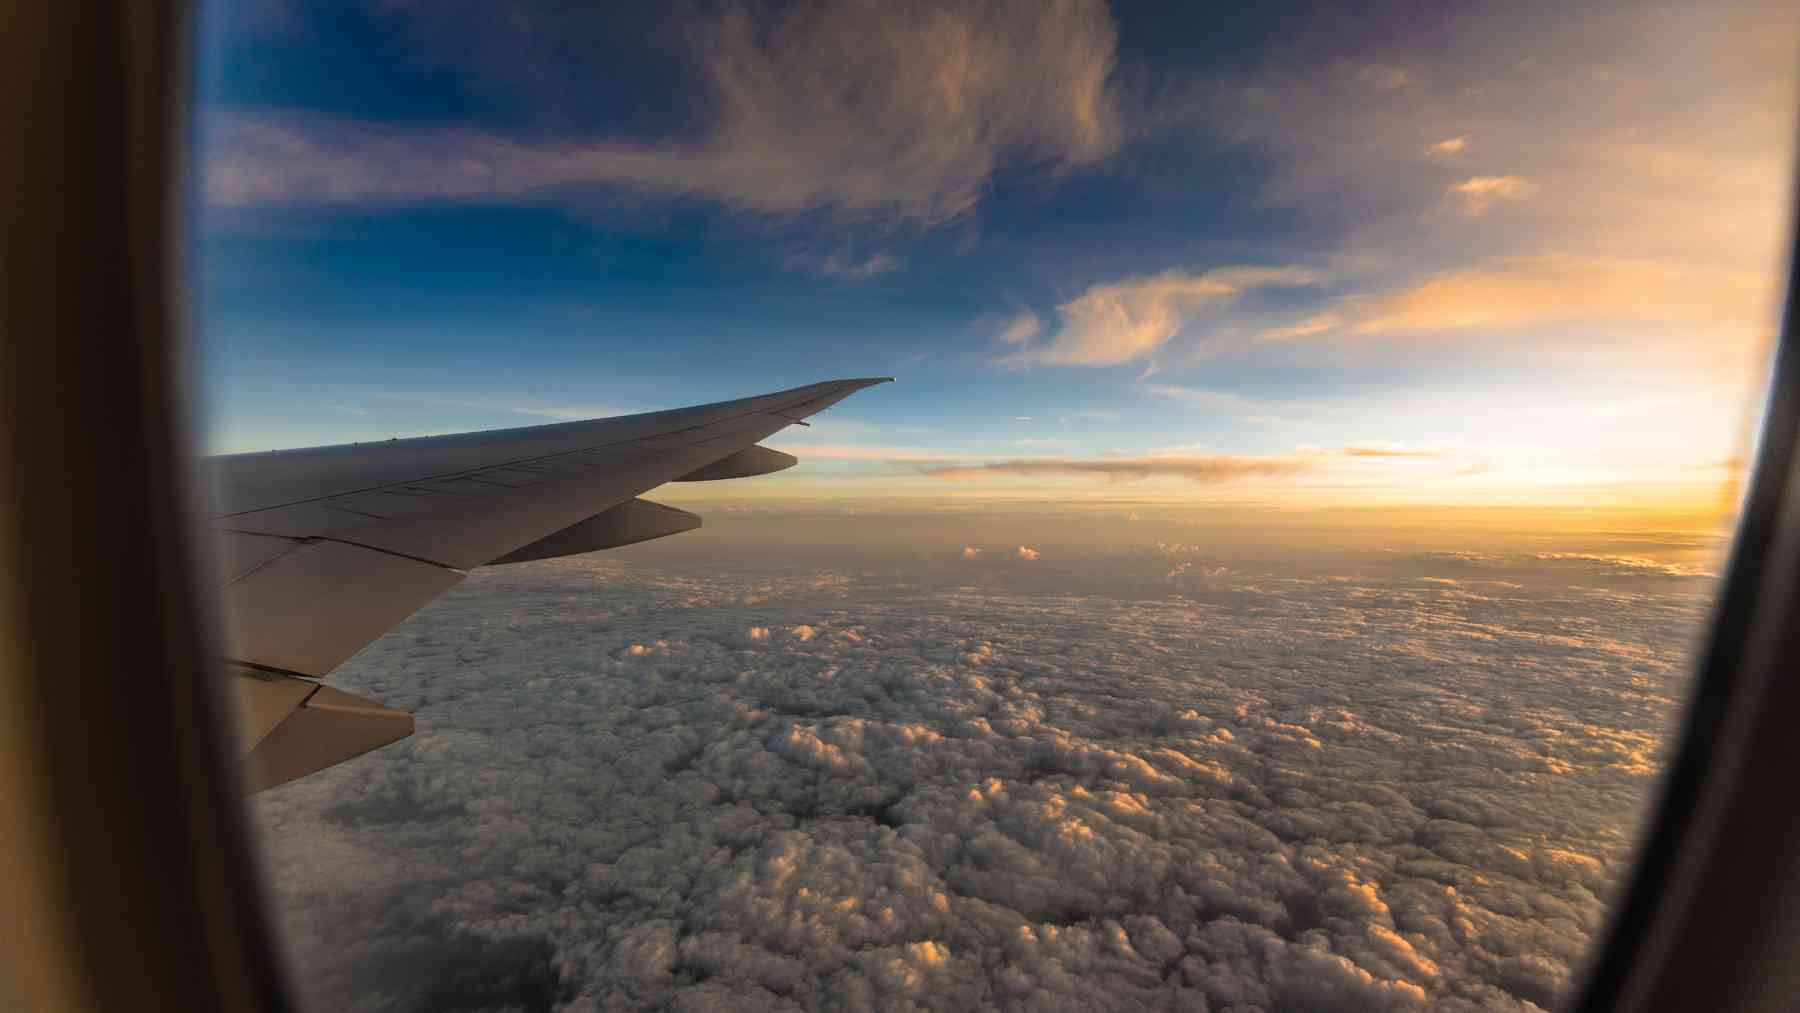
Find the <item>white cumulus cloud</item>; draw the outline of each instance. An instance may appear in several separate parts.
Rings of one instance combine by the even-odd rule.
[[[1599,549],[1365,554],[1348,574],[1299,552],[1270,565],[1223,560],[1233,542],[1196,536],[1092,560],[1035,584],[970,586],[967,568],[850,574],[706,559],[672,570],[587,556],[481,571],[345,666],[333,682],[415,712],[416,736],[255,798],[287,938],[318,1008],[850,1008],[937,1004],[957,1008],[1528,1009],[1553,1005],[1603,921],[1685,685],[1684,649],[1707,615],[1707,598],[1668,576],[1644,579],[1655,558]],[[1051,577],[1036,567],[1002,571],[1023,583]]]

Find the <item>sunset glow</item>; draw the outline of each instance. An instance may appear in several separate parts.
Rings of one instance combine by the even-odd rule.
[[[1683,712],[1747,482],[1787,266],[1800,14],[1790,2],[1148,4],[1099,0],[710,0],[696,5],[249,0],[211,5],[200,94],[196,305],[209,450],[236,452],[550,424],[736,399],[834,378],[893,376],[766,440],[800,462],[775,474],[651,486],[725,445],[697,425],[588,462],[618,486],[555,477],[490,494],[546,528],[454,561],[453,588],[330,672],[331,684],[413,713],[416,735],[259,795],[253,805],[292,959],[320,1009],[1560,1009],[1610,916]],[[621,496],[689,509],[677,533],[623,545]],[[396,520],[373,508],[328,530],[351,542]],[[405,503],[470,530],[478,508]]]
[[[1332,46],[1328,18],[1227,71],[1154,40],[1164,26],[1066,2],[1014,40],[1008,14],[897,21],[875,34],[850,20],[788,16],[755,28],[735,15],[680,23],[669,44],[694,56],[664,124],[534,97],[503,121],[482,110],[489,89],[521,86],[523,67],[482,63],[429,110],[403,88],[378,111],[270,91],[243,56],[222,61],[206,152],[212,446],[239,450],[528,424],[731,397],[842,373],[892,373],[902,381],[777,441],[805,466],[759,487],[683,491],[690,498],[869,496],[1375,503],[1648,505],[1712,511],[1731,501],[1773,325],[1785,219],[1794,18],[1743,9],[1728,17],[1670,7],[1528,16],[1499,9]],[[853,36],[884,38],[885,57],[839,69],[830,55]],[[437,23],[418,11],[376,15],[348,35]],[[442,31],[412,60],[458,60],[466,39]],[[304,52],[306,38],[257,22],[258,39]],[[591,71],[572,65],[556,69],[575,88]],[[1378,445],[1415,451],[1361,455],[1342,448]],[[1703,81],[1705,102],[1674,100]]]

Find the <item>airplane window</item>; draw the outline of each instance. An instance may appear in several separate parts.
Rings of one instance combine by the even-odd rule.
[[[1733,527],[1781,293],[1800,15],[1787,4],[1276,5],[1232,12],[1094,1],[646,5],[258,2],[203,9],[196,290],[215,490],[230,652],[245,690],[255,818],[295,977],[316,1009],[1550,1008],[1571,985],[1616,896],[1670,747]]]

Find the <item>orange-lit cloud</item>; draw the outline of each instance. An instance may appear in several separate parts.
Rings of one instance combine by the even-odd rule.
[[[1769,330],[1786,226],[1800,12],[1778,0],[1752,0],[1723,10],[1681,5],[1570,6],[1565,16],[1533,23],[1530,61],[1491,41],[1518,30],[1512,8],[1471,9],[1442,48],[1421,54],[1397,36],[1392,48],[1340,63],[1273,62],[1241,81],[1219,86],[1194,106],[1207,129],[1265,152],[1277,165],[1264,190],[1266,200],[1304,210],[1328,208],[1343,224],[1341,244],[1314,264],[1335,276],[1368,279],[1374,307],[1328,305],[1361,333],[1441,329],[1484,340],[1483,329],[1555,323],[1625,323],[1634,329],[1702,327],[1687,344],[1746,367],[1758,335]],[[1372,96],[1366,85],[1369,60],[1405,66],[1411,86]]]
[[[1504,176],[1477,176],[1449,185],[1446,189],[1446,194],[1458,203],[1463,213],[1472,217],[1482,215],[1497,204],[1522,200],[1531,195],[1537,187],[1522,176],[1508,175]]]
[[[1548,323],[1682,325],[1705,333],[1727,328],[1753,328],[1766,316],[1767,278],[1762,274],[1715,269],[1656,260],[1552,255],[1507,259],[1467,268],[1443,271],[1419,283],[1382,295],[1364,308],[1366,317],[1354,327],[1359,333],[1478,331],[1482,333]]]
[[[1231,455],[1169,456],[1126,458],[1028,458],[969,465],[948,466],[929,469],[925,473],[937,478],[962,481],[1001,476],[1043,477],[1097,477],[1112,481],[1133,481],[1156,477],[1176,477],[1204,483],[1226,482],[1250,478],[1279,478],[1314,470],[1318,462],[1302,457],[1255,457]]]
[[[1336,313],[1327,312],[1314,315],[1288,326],[1265,329],[1258,333],[1258,337],[1265,340],[1286,340],[1309,337],[1328,332],[1340,326],[1342,322]]]
[[[826,444],[790,443],[777,439],[770,443],[803,460],[913,463],[949,462],[966,460],[969,455],[926,448],[865,444]]]
[[[1042,322],[1035,313],[1028,309],[1013,316],[996,335],[994,340],[1005,345],[1022,345],[1037,337],[1042,332]]]
[[[999,477],[1096,477],[1111,482],[1138,481],[1154,478],[1182,478],[1202,485],[1261,479],[1280,479],[1327,470],[1368,475],[1362,462],[1446,459],[1456,455],[1449,447],[1419,447],[1388,441],[1357,441],[1333,449],[1302,444],[1289,454],[1262,456],[1194,453],[1188,448],[1143,452],[1128,456],[1018,458],[974,464],[968,463],[947,464],[924,469],[923,474],[949,481],[968,481]]]
[[[1251,290],[1273,286],[1307,286],[1317,281],[1315,273],[1301,268],[1237,266],[1198,272],[1170,270],[1159,274],[1094,285],[1078,297],[1058,307],[1061,325],[1047,343],[1019,349],[1002,361],[1016,364],[1031,363],[1095,366],[1119,365],[1146,358],[1165,344],[1206,308],[1225,305]]]
[[[1412,447],[1388,441],[1364,441],[1346,445],[1334,452],[1339,455],[1349,457],[1406,458],[1433,458],[1449,456],[1450,451],[1442,448],[1424,448]]]

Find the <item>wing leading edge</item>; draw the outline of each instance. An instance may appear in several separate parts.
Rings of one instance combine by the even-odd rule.
[[[310,773],[412,734],[411,716],[322,685],[320,681],[356,652],[457,583],[474,567],[588,552],[691,530],[701,524],[698,516],[637,498],[669,481],[706,481],[766,474],[797,463],[791,456],[759,446],[761,440],[889,377],[830,381],[751,398],[662,412],[525,428],[210,459],[213,501],[209,519],[226,636],[226,658],[236,692],[247,786],[252,792]]]

